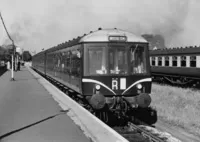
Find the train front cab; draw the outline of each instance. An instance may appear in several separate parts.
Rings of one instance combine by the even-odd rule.
[[[106,104],[110,107],[114,106],[118,100],[122,100],[127,102],[132,107],[140,106],[145,108],[149,106],[151,102],[151,99],[149,95],[151,92],[151,80],[149,60],[148,47],[148,43],[125,43],[114,42],[110,43],[84,43],[84,58],[83,79],[82,78],[83,86],[83,94],[86,95],[89,101],[94,108],[100,109]]]

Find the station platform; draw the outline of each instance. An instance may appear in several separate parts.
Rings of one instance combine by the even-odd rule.
[[[1,76],[0,77],[0,141],[3,142],[91,142],[91,139],[87,137],[79,127],[73,121],[67,114],[68,110],[65,112],[61,112],[62,109],[45,88],[38,82],[38,78],[34,76],[30,72],[27,67],[22,67],[21,71],[14,72],[15,81],[10,81],[12,72],[8,71]]]
[[[34,141],[43,142],[128,142],[127,140],[115,131],[78,104],[64,93],[58,89],[53,85],[33,70],[28,66],[22,67],[21,71],[15,72],[14,77],[15,81],[11,81],[11,71],[8,71],[1,76],[0,77],[0,141],[3,142],[36,142]]]

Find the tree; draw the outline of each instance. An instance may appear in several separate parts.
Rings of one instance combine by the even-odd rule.
[[[24,51],[22,55],[24,61],[31,61],[32,59],[32,57],[29,51]]]
[[[7,61],[11,60],[11,56],[9,51],[10,50],[1,46],[0,47],[0,60]]]

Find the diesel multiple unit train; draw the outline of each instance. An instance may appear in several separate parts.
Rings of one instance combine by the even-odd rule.
[[[189,87],[194,86],[199,87],[200,85],[200,47],[195,46],[195,47],[175,48],[162,49],[152,50],[150,52],[150,58],[151,70],[153,78],[157,81],[162,82],[166,82],[166,81],[172,84],[184,86],[184,87],[191,86]]]
[[[154,124],[157,120],[157,112],[150,107],[151,99],[150,95],[151,91],[151,86],[152,80],[150,71],[148,43],[145,39],[132,33],[118,29],[103,29],[99,28],[98,30],[89,33],[82,36],[43,51],[33,56],[32,67],[43,75],[50,77],[63,84],[75,95],[83,97],[93,109],[100,111],[106,108],[110,111],[118,112],[119,111],[128,115],[134,116],[136,112],[141,117],[145,118],[147,123]]]

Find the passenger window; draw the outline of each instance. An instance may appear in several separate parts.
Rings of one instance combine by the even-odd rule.
[[[178,57],[174,56],[172,58],[172,66],[175,66],[176,68],[177,64],[177,58]]]
[[[181,67],[186,67],[186,56],[181,56]]]
[[[165,66],[169,66],[169,57],[167,55],[165,58]]]
[[[67,52],[64,52],[63,57],[63,63],[64,69],[63,70],[66,75],[67,71]]]
[[[65,54],[66,53],[62,52],[60,57],[62,58],[60,58],[61,62],[61,66],[60,69],[61,67],[61,72],[64,72],[65,64],[64,65],[65,61]]]
[[[81,68],[81,58],[80,54],[81,54],[79,50],[74,50],[73,52],[72,50],[71,61],[72,65],[71,66],[71,71],[72,75],[79,77],[81,72],[80,70]]]
[[[71,60],[71,53],[72,52],[68,51],[66,57],[67,55],[66,60],[66,71],[69,75],[70,74]]]
[[[155,57],[152,57],[152,66],[155,66]]]
[[[190,67],[196,67],[196,56],[190,56]]]

